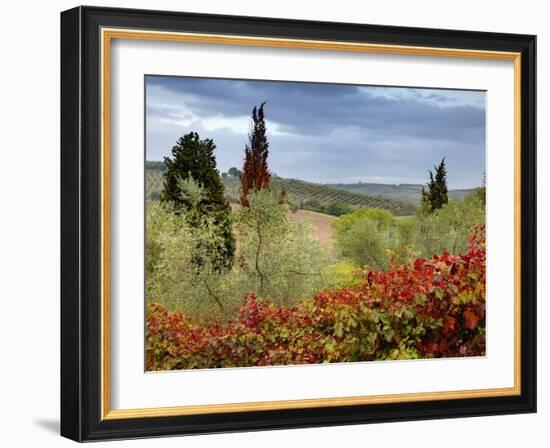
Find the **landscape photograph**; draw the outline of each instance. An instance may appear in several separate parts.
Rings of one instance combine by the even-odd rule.
[[[226,79],[146,75],[145,80],[145,366],[148,371],[272,366],[486,356],[486,283],[485,213],[486,93],[481,91],[283,81]]]

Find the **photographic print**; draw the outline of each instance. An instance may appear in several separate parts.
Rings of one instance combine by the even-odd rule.
[[[272,81],[146,76],[146,370],[196,369],[475,356],[485,356],[485,91],[454,90]]]
[[[61,435],[77,441],[135,438],[536,412],[536,36],[528,35],[155,11],[78,7],[61,13]]]

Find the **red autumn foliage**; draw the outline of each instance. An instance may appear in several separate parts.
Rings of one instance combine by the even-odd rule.
[[[245,159],[242,171],[240,175],[241,185],[241,193],[239,201],[242,207],[249,207],[248,196],[250,192],[256,192],[264,188],[269,188],[271,177],[268,167],[267,159],[269,154],[269,144],[267,140],[264,113],[265,101],[259,108],[254,107],[252,113],[252,120],[253,128],[249,136],[249,142],[245,148]]]
[[[277,307],[267,301],[257,299],[254,293],[248,293],[236,319],[227,323],[215,322],[200,324],[179,312],[171,312],[156,304],[149,305],[147,313],[147,370],[155,370],[296,364],[438,357],[475,356],[485,355],[485,247],[484,226],[470,238],[467,253],[456,255],[445,253],[430,259],[420,258],[413,262],[391,267],[389,271],[372,271],[367,273],[362,284],[355,287],[324,292],[293,307]]]

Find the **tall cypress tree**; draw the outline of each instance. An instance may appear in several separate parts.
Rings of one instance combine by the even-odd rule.
[[[422,191],[422,204],[424,209],[431,213],[432,212],[442,207],[448,203],[448,190],[446,177],[447,173],[445,163],[445,159],[444,157],[438,166],[434,166],[435,174],[429,169],[429,181],[427,185],[427,190],[423,186]]]
[[[249,136],[249,141],[245,148],[245,158],[242,172],[240,173],[241,187],[240,204],[244,207],[249,207],[248,196],[250,192],[259,190],[269,187],[271,178],[271,174],[268,168],[267,160],[269,153],[269,145],[266,134],[266,128],[264,110],[265,101],[258,109],[255,105],[252,112],[252,130]]]
[[[486,204],[486,174],[484,171],[482,179],[482,184],[480,187],[476,188],[474,193],[477,198],[478,198],[484,207]]]
[[[230,206],[224,195],[224,188],[217,169],[214,151],[216,147],[212,139],[201,140],[198,134],[193,131],[178,139],[177,143],[172,148],[172,157],[164,157],[165,168],[163,189],[160,198],[162,202],[171,203],[176,213],[184,213],[193,210],[189,217],[192,224],[201,225],[201,218],[206,216],[211,219],[223,238],[223,247],[217,248],[216,260],[223,260],[217,264],[216,268],[230,268],[233,262],[235,250],[235,239],[231,229],[230,216]],[[182,181],[193,179],[201,188],[203,193],[197,205],[196,198],[191,197],[182,190],[183,185]]]

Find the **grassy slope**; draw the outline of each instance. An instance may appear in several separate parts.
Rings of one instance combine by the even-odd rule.
[[[320,241],[323,246],[327,249],[329,254],[334,258],[336,255],[336,250],[332,239],[334,232],[332,225],[336,217],[316,212],[305,210],[299,210],[293,213],[289,213],[289,219],[292,221],[306,221],[313,227],[313,237]]]

